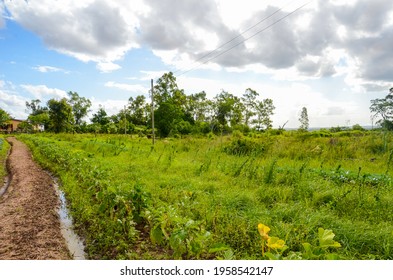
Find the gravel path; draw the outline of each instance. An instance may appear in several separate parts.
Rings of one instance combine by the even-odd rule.
[[[30,260],[38,259],[42,260],[57,259],[71,259],[65,242],[61,234],[59,217],[57,212],[57,208],[59,203],[53,186],[53,182],[49,175],[44,172],[32,159],[31,154],[26,145],[12,137],[7,139],[12,146],[11,154],[8,159],[8,165],[12,176],[12,180],[6,193],[0,199],[0,260]]]

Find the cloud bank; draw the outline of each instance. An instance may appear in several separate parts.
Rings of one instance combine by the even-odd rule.
[[[220,68],[259,71],[272,74],[276,71],[286,70],[295,71],[299,79],[309,79],[342,75],[348,76],[347,81],[373,89],[384,87],[393,80],[393,57],[390,53],[393,42],[393,2],[384,0],[356,0],[352,1],[318,0],[289,16],[290,12],[301,6],[307,1],[296,1],[282,10],[283,1],[273,1],[269,4],[238,5],[230,14],[234,21],[229,24],[229,2],[220,0],[200,0],[178,1],[166,0],[134,1],[118,0],[114,1],[104,0],[34,1],[18,1],[4,0],[5,6],[12,19],[42,38],[47,47],[84,61],[93,61],[97,63],[97,69],[102,72],[110,72],[121,68],[118,62],[126,53],[134,48],[146,47],[150,49],[169,66],[177,69],[190,68],[197,59],[208,54],[213,50],[236,37],[232,42],[205,58],[215,57],[208,65]],[[4,14],[4,5],[0,3],[0,13]],[[222,52],[236,45],[233,49],[221,55]],[[256,26],[239,36],[245,30],[254,25]],[[2,16],[0,27],[6,24]],[[264,18],[269,18],[258,24]]]

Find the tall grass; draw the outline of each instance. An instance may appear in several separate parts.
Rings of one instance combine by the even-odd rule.
[[[389,245],[393,243],[392,209],[393,195],[390,166],[391,156],[391,134],[382,137],[378,133],[350,134],[286,133],[282,135],[260,135],[252,138],[238,135],[234,137],[170,139],[158,141],[153,148],[149,139],[126,136],[52,135],[28,135],[19,137],[28,143],[38,160],[60,177],[73,214],[77,224],[86,237],[90,258],[125,258],[129,259],[146,258],[172,258],[205,259],[230,257],[240,259],[261,259],[261,253],[257,225],[262,222],[275,228],[275,235],[284,238],[289,248],[285,254],[302,249],[302,243],[315,241],[319,227],[332,229],[336,234],[336,238],[343,246],[335,252],[343,259],[393,259]]]
[[[6,167],[6,159],[8,151],[10,147],[8,143],[3,135],[0,135],[0,188],[2,185],[3,179],[6,175],[7,174]]]

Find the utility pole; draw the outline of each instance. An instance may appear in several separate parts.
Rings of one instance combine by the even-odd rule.
[[[124,129],[125,133],[125,136],[127,134],[127,130],[126,129],[127,125],[126,116],[126,105],[124,105],[124,127],[125,131]]]
[[[153,79],[151,79],[151,106],[152,122],[152,143],[154,147],[155,141],[155,136],[154,119],[154,94]]]

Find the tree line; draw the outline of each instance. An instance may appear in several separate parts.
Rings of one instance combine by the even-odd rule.
[[[204,91],[186,96],[183,89],[178,88],[175,76],[170,72],[160,77],[153,88],[153,103],[147,101],[144,95],[129,98],[127,106],[116,114],[109,116],[102,105],[90,118],[90,123],[86,123],[86,118],[91,111],[91,101],[75,92],[68,92],[68,97],[59,100],[51,98],[44,107],[38,98],[25,103],[29,115],[26,121],[20,127],[26,131],[33,131],[39,129],[57,133],[61,132],[90,133],[137,133],[150,134],[152,130],[152,112],[154,113],[155,125],[158,134],[163,137],[196,133],[226,133],[236,130],[246,132],[252,129],[260,131],[272,128],[272,122],[271,118],[275,109],[272,99],[259,99],[260,95],[254,90],[250,88],[246,89],[244,94],[240,97],[223,90],[212,99],[208,99]]]
[[[82,97],[76,92],[69,91],[66,97],[59,100],[51,98],[44,107],[38,98],[26,103],[26,108],[29,114],[28,118],[19,126],[25,132],[41,130],[58,133],[62,132],[85,133],[128,133],[152,134],[152,111],[154,115],[156,132],[162,137],[190,134],[227,133],[237,130],[243,132],[268,130],[272,128],[272,118],[275,108],[272,98],[261,99],[259,93],[250,88],[246,89],[242,96],[238,96],[223,90],[212,99],[208,99],[204,91],[188,95],[178,87],[175,76],[170,72],[164,74],[157,80],[153,89],[153,102],[147,101],[145,95],[139,95],[135,97],[130,97],[126,106],[116,114],[109,116],[102,105],[93,113],[89,123],[85,121],[91,110],[92,103],[88,98]],[[385,98],[371,100],[370,110],[374,119],[378,119],[377,124],[389,130],[393,130],[393,87]],[[303,106],[299,119],[300,124],[299,131],[306,131],[310,128],[307,108]],[[0,108],[0,126],[10,118],[9,114]]]

